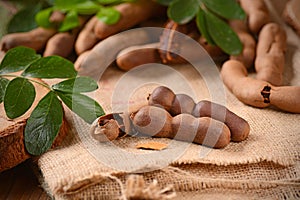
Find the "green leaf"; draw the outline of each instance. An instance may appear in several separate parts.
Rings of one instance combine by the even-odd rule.
[[[237,2],[236,0],[202,0],[206,7],[208,8],[215,13],[227,19],[245,19],[246,15],[244,11]]]
[[[74,5],[82,3],[84,3],[88,0],[55,0],[54,2],[54,6],[59,9],[71,8],[75,6]]]
[[[202,35],[206,40],[209,44],[214,45],[215,45],[215,44],[208,31],[207,26],[207,20],[206,22],[204,11],[200,8],[197,14],[196,19],[197,26]]]
[[[200,0],[174,0],[170,5],[167,12],[169,18],[170,18],[174,21],[180,24],[184,24],[187,23],[193,19],[197,13],[199,9],[200,5]]]
[[[66,15],[63,22],[62,23],[59,29],[60,32],[67,32],[65,31],[71,30],[79,26],[80,24],[77,12],[75,11],[69,11]]]
[[[158,2],[160,4],[167,6],[171,4],[174,0],[156,0],[156,2]]]
[[[111,25],[117,23],[119,20],[121,15],[120,15],[119,11],[118,11],[112,7],[104,7],[102,8],[101,8],[99,12],[96,14],[98,19],[102,21],[107,24]]]
[[[114,4],[114,5],[123,3],[128,2],[134,2],[137,0],[96,0],[99,4],[104,5]]]
[[[39,26],[45,28],[51,28],[52,26],[51,22],[49,20],[51,15],[53,11],[53,7],[51,7],[46,9],[45,9],[38,12],[35,16],[35,20],[38,25]]]
[[[32,83],[30,83],[27,79],[21,78],[16,78],[11,81],[8,84],[5,91],[4,100],[4,106],[6,114],[10,119],[13,119],[18,117],[24,114],[31,106],[34,101],[36,93],[35,94],[35,89]]]
[[[87,96],[81,94],[75,93],[71,94],[71,93],[58,92],[57,90],[57,93],[61,99],[71,110],[88,123],[92,123],[96,118],[105,114],[101,106],[94,100]]]
[[[55,78],[72,78],[76,77],[77,73],[74,67],[73,63],[59,56],[47,56],[49,57],[44,57],[36,61],[29,66],[22,74],[22,76],[25,76],[37,78],[50,78],[48,79]]]
[[[0,74],[15,72],[23,70],[27,67],[28,67],[28,65],[37,60],[41,57],[40,55],[36,54],[35,50],[34,50],[30,48],[20,46],[9,50],[4,57],[0,66]]]
[[[9,80],[5,78],[1,78],[0,76],[0,103],[4,102],[3,101],[6,89],[7,86],[9,82]]]
[[[236,55],[240,54],[243,48],[243,46],[241,42],[235,32],[231,29],[229,25],[221,19],[215,16],[215,15],[208,11],[206,11],[205,14],[205,18],[207,19],[207,23],[208,31],[215,43],[226,53],[232,55]]]
[[[89,15],[97,13],[101,7],[101,6],[91,1],[86,1],[81,3],[75,4],[74,4],[73,8],[71,9],[73,9],[80,14],[85,15]]]
[[[77,77],[79,78],[74,78],[63,81],[52,86],[52,87],[54,90],[63,92],[72,93],[90,92],[96,90],[98,87],[97,83],[94,79],[87,77]]]
[[[25,147],[28,152],[33,155],[40,155],[48,150],[51,146],[60,129],[63,119],[63,111],[62,106],[58,98],[53,92],[49,92],[45,97],[43,97],[33,111],[30,116],[27,122],[24,133]]]
[[[26,7],[26,8],[21,10],[13,16],[8,25],[7,28],[8,33],[22,32],[26,32],[31,30],[37,27],[38,26],[35,20],[35,15],[42,9],[40,4],[38,4],[34,6]]]

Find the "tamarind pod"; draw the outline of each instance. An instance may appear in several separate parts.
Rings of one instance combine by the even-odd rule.
[[[182,113],[191,114],[192,114],[195,104],[194,100],[189,96],[185,94],[176,94],[174,99],[173,100],[172,105],[169,111],[172,116],[174,116]]]
[[[156,106],[161,107],[170,112],[171,109],[176,95],[175,95],[173,91],[167,87],[163,86],[158,86],[160,87],[155,88],[152,92],[148,97],[148,105],[151,106]]]
[[[192,113],[193,116],[198,117],[209,117],[219,121],[223,122],[227,125],[230,130],[231,134],[231,141],[238,142],[245,140],[248,136],[250,131],[250,127],[247,121],[229,110],[225,106],[205,100],[202,100],[196,104],[194,109]]]
[[[78,56],[74,63],[74,66],[75,70],[79,71],[80,69],[80,67],[84,61],[88,56],[91,52],[91,50],[88,50],[84,52]]]
[[[271,104],[282,110],[293,113],[300,113],[300,87],[298,86],[282,86],[280,87],[271,87],[270,91],[270,95],[269,97]]]
[[[75,34],[68,32],[62,32],[56,34],[48,40],[43,56],[49,56],[56,55],[61,56],[66,58],[67,57],[72,53],[73,48],[76,37],[76,34]]]
[[[127,71],[137,66],[149,63],[161,63],[160,56],[159,56],[157,48],[159,44],[157,43],[152,43],[144,45],[133,46],[126,48],[123,50],[117,55],[116,62],[119,68],[125,71]]]
[[[120,51],[128,47],[152,42],[151,40],[152,36],[150,36],[147,30],[141,29],[134,29],[136,30],[131,30],[123,33],[114,35],[96,44],[87,56],[78,67],[80,70],[81,76],[85,74],[89,76],[93,76],[97,80],[108,66],[115,61],[116,57]]]
[[[235,31],[243,45],[243,49],[240,55],[231,55],[230,58],[231,59],[237,60],[242,62],[247,68],[249,68],[253,65],[256,54],[256,42],[254,38],[250,33],[246,24],[243,20],[231,20],[230,19],[229,24],[234,31]]]
[[[165,13],[165,9],[163,7],[156,3],[152,1],[146,0],[139,0],[135,2],[134,2],[118,4],[114,8],[120,12],[121,16],[118,22],[114,24],[110,25],[107,24],[99,20],[96,22],[94,32],[98,39],[103,39],[109,36],[119,32],[130,28],[138,24],[143,21],[147,20],[153,16],[162,15],[160,14]]]
[[[282,85],[283,74],[285,61],[286,39],[286,33],[278,24],[274,23],[269,23],[264,26],[260,32],[258,40],[257,49],[257,56],[255,62],[255,67],[257,74],[257,79],[267,81],[273,85],[277,86]]]
[[[136,112],[131,114],[130,118],[132,121],[134,128],[137,132],[145,134],[150,136],[159,137],[171,138],[173,137],[172,126],[172,117],[167,111],[162,108],[153,106],[144,106]]]
[[[45,46],[50,37],[52,37],[57,31],[54,29],[46,29],[39,27],[37,28],[32,30],[28,32],[18,33],[13,33],[3,36],[0,42],[0,51],[7,51],[12,48],[19,46],[25,46],[33,49],[37,51],[38,51],[42,50]]]
[[[84,52],[93,48],[97,43],[101,39],[97,38],[97,37],[94,32],[94,29],[98,21],[99,21],[97,17],[95,16],[93,16],[84,26],[81,30],[75,42],[75,50],[78,55],[82,54]]]
[[[262,27],[270,21],[270,17],[269,14],[268,9],[264,1],[265,0],[239,0],[241,6],[247,15],[248,17],[248,26],[251,32],[255,34],[256,34],[260,31]]]
[[[230,142],[230,136],[231,134],[229,128],[225,124],[221,122],[208,117],[204,117],[196,118],[189,114],[179,114],[172,119],[172,126],[173,134],[175,134],[174,139],[178,140],[191,142],[202,145],[215,148],[223,148],[227,146]]]
[[[227,126],[223,123],[213,119],[205,117],[201,118],[196,118],[191,115],[187,114],[179,114],[173,118],[165,109],[159,107],[153,106],[144,106],[135,113],[131,114],[130,118],[131,118],[134,128],[137,132],[156,137],[161,137],[179,140],[201,144],[211,147],[218,148],[222,148],[229,144],[230,140],[230,131]]]
[[[254,79],[250,77],[247,77],[247,71],[245,66],[240,61],[234,60],[228,60],[222,65],[221,74],[222,79],[224,83],[231,92],[241,101],[246,104],[256,107],[262,108],[266,107],[270,105],[270,101],[264,97],[270,91],[265,91],[266,87],[270,87],[272,85],[266,81],[258,80]]]
[[[58,10],[56,10],[52,12],[50,16],[49,21],[51,23],[59,24],[59,23],[63,22],[63,21],[65,18],[65,14]]]
[[[58,33],[51,37],[48,41],[44,52],[44,56],[58,55],[59,56],[67,58],[72,52],[74,48],[75,41],[79,32],[82,28],[84,24],[87,20],[87,18],[83,17],[79,17],[80,25],[79,27],[73,29],[73,30],[66,32],[62,32]]]

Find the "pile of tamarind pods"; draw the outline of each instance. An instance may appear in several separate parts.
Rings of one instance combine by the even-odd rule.
[[[176,94],[170,89],[164,86],[160,86],[155,88],[148,98],[148,105],[144,106],[137,111],[130,114],[129,118],[131,126],[127,131],[136,132],[150,136],[168,138],[195,143],[214,148],[225,148],[231,141],[236,142],[240,142],[244,140],[248,137],[250,131],[250,127],[247,121],[229,110],[224,106],[205,100],[200,101],[196,104],[192,98],[185,94]],[[91,134],[96,140],[101,141],[113,140],[120,136],[120,124],[127,124],[115,118],[110,114],[107,116],[101,117],[92,125]]]

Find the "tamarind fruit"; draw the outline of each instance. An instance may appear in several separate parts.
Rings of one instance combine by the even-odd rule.
[[[134,129],[139,132],[144,134],[156,137],[164,137],[178,140],[191,142],[215,148],[224,148],[229,144],[230,140],[230,131],[228,127],[223,123],[218,121],[211,118],[205,117],[196,118],[191,115],[187,114],[180,114],[172,118],[172,116],[164,109],[159,107],[153,106],[144,106],[135,113],[131,114],[130,118],[131,118]]]
[[[57,33],[49,39],[46,45],[43,56],[49,56],[56,55],[67,58],[73,51],[75,42],[80,30],[81,30],[84,24],[87,20],[87,18],[85,17],[80,16],[79,18],[80,26],[70,31],[66,32],[61,32]]]
[[[117,57],[116,62],[119,68],[125,71],[127,71],[137,66],[149,63],[159,63],[161,62],[157,48],[158,47],[158,43],[150,43],[150,44],[134,46],[128,47],[118,53]]]
[[[244,119],[238,116],[234,113],[225,107],[219,104],[211,102],[206,100],[202,100],[195,105],[192,115],[196,117],[210,117],[219,121],[223,122],[229,127],[231,134],[231,141],[238,142],[245,140],[248,136],[250,132],[250,126],[248,122]]]
[[[257,55],[255,61],[255,67],[257,74],[256,79],[263,80],[268,82],[273,85],[278,86],[282,85],[283,74],[285,62],[286,38],[286,34],[284,30],[276,23],[267,23],[261,30],[259,34],[257,48]]]
[[[94,33],[97,37],[98,39],[102,39],[107,38],[107,37],[119,32],[130,28],[152,17],[153,16],[161,15],[165,13],[165,9],[163,7],[156,3],[152,1],[146,0],[140,0],[138,1],[119,4],[114,7],[116,10],[120,12],[121,16],[118,22],[114,24],[110,25],[107,24],[99,20],[96,23],[94,29]]]
[[[194,100],[189,96],[184,94],[176,94],[170,89],[164,86],[160,86],[155,88],[148,98],[148,105],[162,107],[168,111],[172,116],[175,116],[184,113],[193,115],[195,117],[209,117],[219,121],[223,122],[227,125],[230,130],[231,134],[231,140],[235,142],[239,142],[245,140],[248,136],[250,131],[250,127],[247,121],[232,112],[224,106],[205,100],[203,100],[195,104]]]
[[[99,20],[96,16],[93,16],[84,26],[81,30],[75,42],[75,52],[79,55],[88,50],[92,49],[95,45],[100,40],[95,34],[94,29],[96,25]]]
[[[269,83],[269,82],[256,79],[247,76],[247,71],[245,66],[240,61],[234,60],[228,60],[222,65],[221,74],[224,83],[227,87],[240,101],[244,103],[255,107],[262,108],[272,105],[284,111],[295,113],[300,113],[300,100],[299,96],[300,92],[300,86],[281,86],[277,87]]]
[[[92,76],[96,79],[98,79],[100,75],[106,68],[109,65],[115,60],[118,54],[121,50],[131,46],[139,45],[151,42],[151,37],[147,31],[142,29],[138,29],[134,30],[128,31],[121,34],[114,35],[100,42],[93,47],[81,62],[78,62],[77,68],[82,75],[87,74],[85,75]],[[95,74],[95,69],[97,71]]]
[[[268,9],[264,1],[265,0],[239,0],[241,6],[247,15],[248,17],[247,23],[250,30],[253,34],[257,34],[265,24],[267,24],[270,20]]]
[[[247,68],[250,68],[253,64],[255,59],[256,53],[256,42],[254,38],[251,33],[250,33],[246,23],[242,20],[230,20],[229,23],[230,26],[235,32],[238,36],[243,45],[243,49],[240,55],[232,55],[231,54],[230,59],[238,60],[242,62]]]
[[[76,37],[76,35],[68,32],[61,32],[63,33],[58,33],[56,34],[47,41],[46,47],[44,51],[43,56],[49,56],[56,55],[61,56],[66,58],[69,54],[70,55],[73,49],[73,45],[75,41]]]
[[[47,41],[57,32],[55,29],[47,29],[39,27],[37,28],[27,32],[17,33],[13,33],[3,36],[0,42],[0,51],[5,51],[5,52],[12,48],[19,46],[25,46],[33,49],[37,51],[41,51],[46,45]]]

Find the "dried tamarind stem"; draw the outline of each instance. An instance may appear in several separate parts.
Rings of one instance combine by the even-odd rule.
[[[282,85],[283,74],[285,62],[286,38],[286,34],[283,28],[281,28],[278,24],[274,23],[270,23],[265,25],[262,29],[259,34],[257,48],[257,54],[255,62],[255,67],[257,74],[257,79],[267,81],[273,85],[278,86]]]

